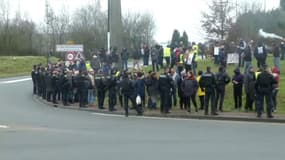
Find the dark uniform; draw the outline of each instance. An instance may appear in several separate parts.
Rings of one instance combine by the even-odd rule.
[[[49,103],[51,101],[51,97],[53,93],[52,81],[52,77],[51,73],[47,73],[45,77],[46,86],[47,100]]]
[[[33,84],[33,94],[36,95],[37,93],[37,86],[36,81],[37,83],[36,78],[36,77],[38,73],[36,69],[36,66],[34,66],[32,72],[31,71],[31,76]]]
[[[257,97],[256,104],[257,108],[257,117],[261,117],[263,110],[264,101],[264,97],[265,97],[267,106],[267,117],[269,118],[273,118],[272,113],[272,97],[273,85],[277,83],[272,74],[271,74],[266,71],[264,71],[258,75],[255,86]]]
[[[35,76],[36,83],[37,95],[40,96],[42,91],[41,90],[41,83],[40,72],[40,68],[37,68]]]
[[[55,104],[57,104],[57,97],[56,97],[58,92],[58,88],[59,80],[57,72],[56,72],[54,73],[53,74],[51,80],[52,95],[52,102]]]
[[[162,114],[163,113],[170,113],[169,111],[171,107],[171,92],[174,91],[174,83],[171,77],[165,73],[159,76],[159,89],[161,100],[161,106],[160,106]]]
[[[46,99],[46,88],[45,79],[46,73],[45,68],[41,68],[41,72],[40,72],[39,76],[41,83],[41,95],[43,99]]]
[[[105,93],[105,82],[104,84],[102,74],[96,74],[95,80],[95,84],[97,92],[98,106],[99,109],[104,109],[104,105]]]
[[[216,111],[215,100],[215,92],[216,82],[215,75],[211,72],[209,68],[207,68],[207,72],[202,75],[200,80],[199,83],[199,84],[201,88],[205,88],[205,115],[209,115],[208,114],[209,101],[211,101],[211,114],[213,115],[217,115]]]
[[[111,76],[107,76],[106,79],[107,77],[106,82],[106,87],[108,91],[109,101],[109,111],[113,111],[116,109],[114,108],[117,102],[116,91],[116,85],[117,83],[116,78],[113,73]]]
[[[64,73],[62,81],[62,100],[64,105],[68,105],[69,95],[72,85],[70,79],[66,73]]]
[[[87,107],[85,106],[89,103],[87,102],[88,96],[88,89],[90,85],[90,83],[91,83],[89,78],[88,77],[87,73],[80,73],[78,77],[76,78],[78,78],[77,82],[79,97],[79,106],[82,107]]]
[[[219,68],[219,72],[216,75],[216,84],[217,82],[216,89],[216,107],[219,107],[219,109],[222,113],[223,111],[223,107],[225,92],[225,86],[230,82],[230,78],[228,74],[224,71],[224,68]]]
[[[128,116],[128,102],[130,99],[133,105],[135,104],[134,100],[135,102],[134,94],[135,90],[134,87],[134,83],[129,79],[127,74],[125,72],[125,75],[124,75],[122,80],[119,85],[120,85],[121,89],[124,99],[124,103],[125,115]]]

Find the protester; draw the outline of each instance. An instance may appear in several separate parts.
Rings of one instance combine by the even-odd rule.
[[[280,45],[281,56],[281,60],[284,60],[285,56],[285,45],[283,41],[282,41]]]
[[[198,88],[198,89],[197,93],[199,98],[200,103],[200,107],[199,110],[204,110],[205,102],[205,88],[201,88],[200,84]],[[202,74],[203,76],[203,71],[199,71],[198,73],[198,77],[196,78],[199,85],[200,81]]]
[[[163,54],[163,58],[164,58],[166,62],[166,66],[169,67],[170,64],[171,50],[170,46],[166,46],[168,47],[164,48]]]
[[[179,86],[178,87],[178,82],[180,78],[180,76],[179,76],[174,68],[171,68],[170,71],[170,75],[173,81],[173,91],[171,92],[171,96],[174,107],[178,106],[177,105],[177,90]]]
[[[124,70],[128,70],[128,62],[129,54],[127,48],[123,48],[121,54],[122,61],[122,65]]]
[[[266,64],[267,53],[266,50],[265,46],[261,43],[263,42],[258,42],[258,44],[255,48],[254,55],[257,61],[257,64],[258,68],[259,68]]]
[[[271,109],[275,112],[277,109],[277,95],[279,91],[279,86],[280,76],[280,72],[277,67],[274,67],[272,70],[272,74],[275,79],[276,82],[277,83],[273,85],[272,99],[273,103],[273,109]]]
[[[159,54],[159,46],[157,45],[151,48],[151,55],[152,67],[152,71],[154,72],[158,72],[159,70],[158,58]]]
[[[149,64],[150,49],[148,45],[144,45],[141,51],[141,52],[143,56],[143,58],[144,66],[148,66]]]
[[[246,99],[245,108],[246,112],[251,111],[253,111],[253,104],[255,100],[255,88],[256,78],[254,70],[255,69],[251,66],[250,66],[245,74],[244,79],[244,87],[246,95]]]
[[[236,112],[238,110],[240,111],[242,107],[242,93],[243,81],[244,77],[243,79],[243,74],[241,73],[239,68],[236,68],[234,71],[234,75],[232,79],[233,87],[233,92],[235,108]]]
[[[273,63],[275,68],[276,66],[279,71],[280,71],[280,49],[278,45],[274,43],[273,44]]]
[[[242,39],[241,39],[238,47],[239,51],[238,49],[239,61],[238,66],[239,68],[244,66],[244,56],[242,56],[246,53],[244,53],[246,48],[247,48],[247,43]]]
[[[252,66],[252,56],[251,49],[249,45],[247,45],[243,53],[242,57],[244,61],[244,74],[246,74],[246,71],[247,73],[249,67]]]

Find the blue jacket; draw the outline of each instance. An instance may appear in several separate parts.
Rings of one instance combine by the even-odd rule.
[[[137,79],[135,83],[135,91],[136,95],[145,96],[145,80],[143,79]]]

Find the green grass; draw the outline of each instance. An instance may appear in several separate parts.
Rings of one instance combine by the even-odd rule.
[[[285,77],[284,73],[285,69],[285,61],[280,61],[280,66],[281,70],[279,86],[280,88],[277,99],[278,102],[277,103],[278,113],[280,113],[284,114],[285,112],[285,83],[283,80]],[[226,87],[226,92],[224,104],[224,110],[227,111],[234,111],[234,104],[233,91],[233,87],[232,83],[229,83]],[[201,70],[205,71],[206,70],[206,66],[211,66],[213,72],[216,73],[218,70],[218,66],[217,66],[213,64],[213,61],[208,60],[206,61],[202,61],[198,62],[198,69],[196,70]],[[227,73],[232,77],[234,74],[234,69],[238,66],[236,65],[228,65],[227,68]],[[273,59],[271,55],[267,58],[267,63],[271,68],[273,65]],[[245,102],[245,93],[243,89],[243,95],[242,106],[244,110]],[[252,63],[253,66],[256,70],[257,68],[257,64],[255,58]],[[241,68],[241,72],[243,73],[244,72],[244,68]]]
[[[31,71],[32,71],[33,65],[41,63],[44,64],[46,64],[46,57],[40,56],[0,56],[0,78],[8,77],[19,76],[30,75]],[[57,58],[52,58],[52,61],[55,61],[56,59]]]
[[[285,79],[285,74],[284,76],[285,70],[285,61],[280,61],[280,65],[281,71],[279,86],[280,88],[277,99],[277,106],[278,114],[285,114],[285,81],[282,80]],[[233,89],[233,85],[234,84],[230,83],[226,86],[226,93],[224,103],[224,111],[229,112],[235,111],[234,110],[234,106]],[[213,64],[213,60],[200,60],[198,61],[198,65],[197,72],[200,70],[205,71],[207,66],[211,66],[212,72],[217,73],[218,71],[218,67],[220,66]],[[237,65],[238,64],[227,65],[227,72],[230,76],[232,78],[234,74],[234,69],[236,69]],[[269,55],[267,59],[267,63],[271,68],[273,65],[273,59],[272,55]],[[245,101],[246,103],[245,98],[246,98],[244,90],[243,91],[242,108],[244,111]],[[253,60],[252,64],[255,69],[257,69],[257,64],[255,59],[253,57]],[[150,66],[144,68],[145,73],[146,73],[153,68]],[[240,69],[242,73],[244,72],[244,68],[240,68]],[[198,106],[200,105],[199,103],[198,96],[196,100],[197,100]],[[164,72],[161,68],[160,73]]]

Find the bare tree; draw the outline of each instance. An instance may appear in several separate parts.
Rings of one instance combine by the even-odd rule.
[[[224,40],[227,35],[233,20],[231,12],[233,11],[233,7],[229,0],[212,0],[208,7],[209,7],[209,11],[208,13],[204,12],[202,13],[203,17],[202,24],[203,29],[208,33],[209,39],[217,39]]]
[[[127,13],[123,18],[124,38],[125,46],[129,48],[139,48],[142,43],[146,44],[150,44],[149,45],[153,43],[153,38],[155,31],[155,24],[154,19],[152,15],[148,13],[140,14],[142,13]]]

